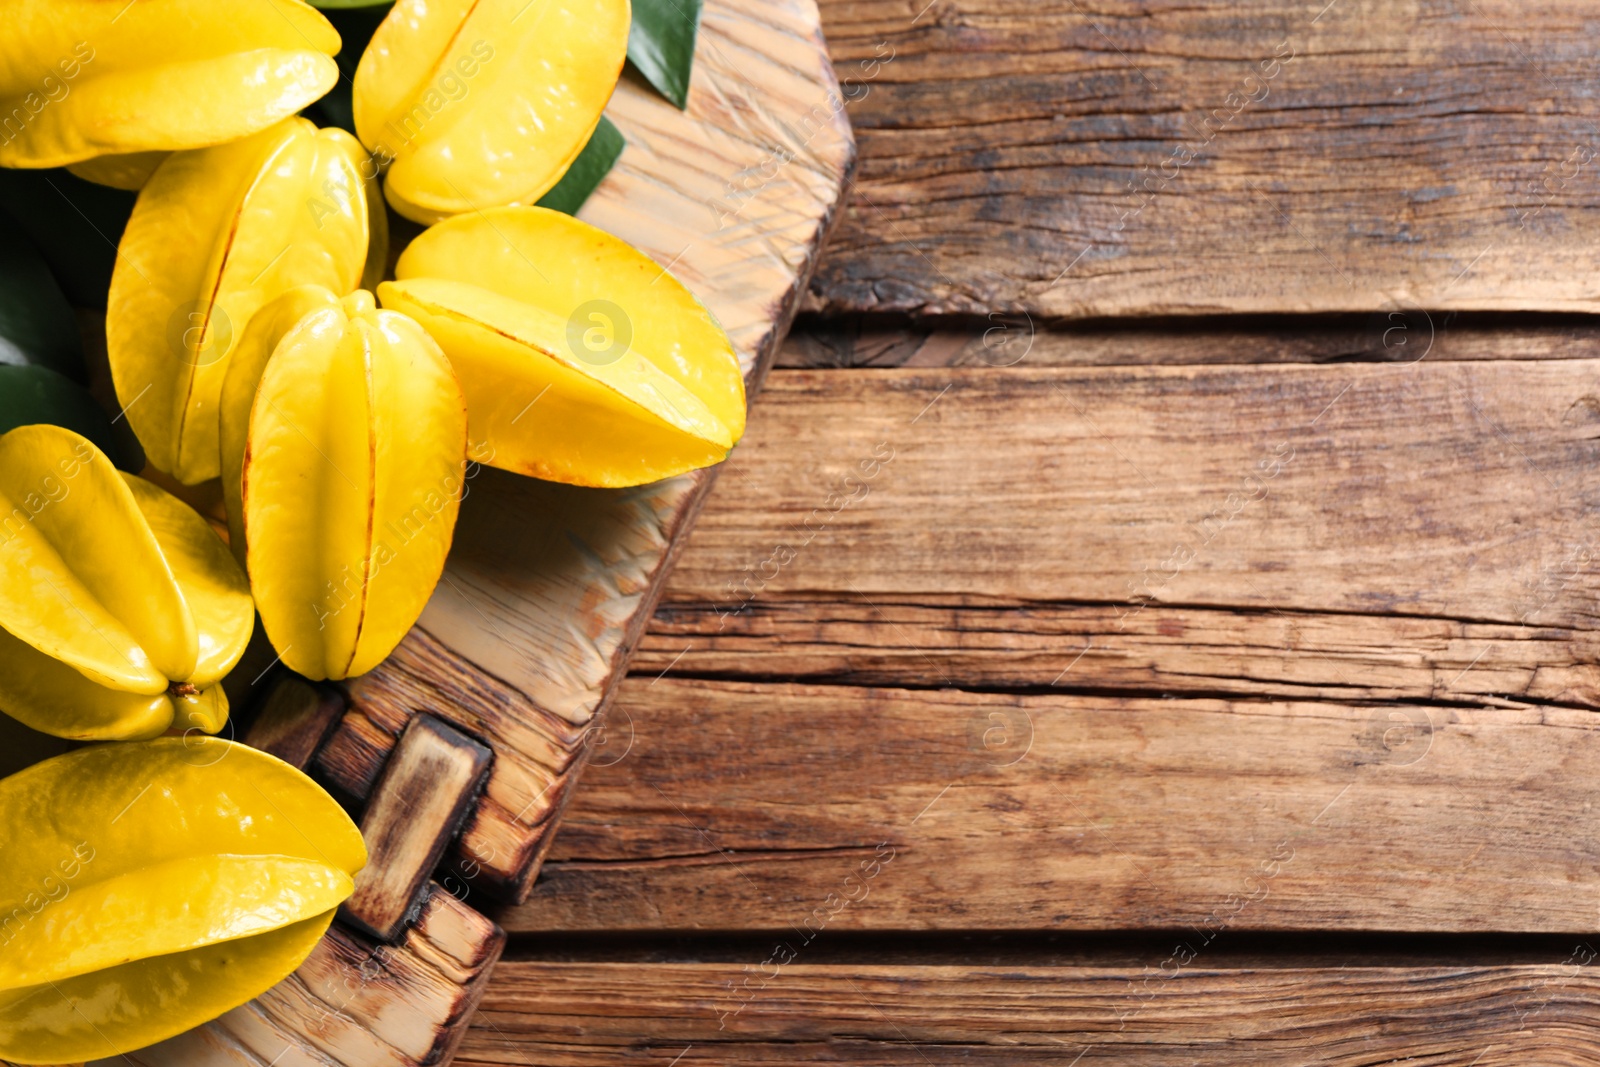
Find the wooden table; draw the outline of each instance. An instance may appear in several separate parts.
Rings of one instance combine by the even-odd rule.
[[[1600,187],[1595,8],[1574,0],[1273,0],[1211,5],[1129,0],[825,0],[822,15],[862,152],[853,198],[738,449],[699,520],[530,901],[495,916],[512,935],[460,1064],[638,1063],[1496,1065],[1600,1063],[1600,728],[1596,649],[1600,543]]]

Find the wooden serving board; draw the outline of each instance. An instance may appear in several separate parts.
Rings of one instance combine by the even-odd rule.
[[[305,767],[359,813],[374,858],[333,930],[297,973],[262,997],[203,1027],[146,1050],[100,1062],[159,1067],[417,1067],[449,1062],[506,939],[483,908],[526,899],[580,771],[592,753],[620,757],[628,742],[625,730],[606,736],[603,716],[715,469],[626,490],[575,489],[485,469],[470,482],[445,575],[416,628],[382,667],[336,691],[270,672],[256,687],[268,690],[244,739]],[[702,299],[729,332],[753,395],[795,312],[853,171],[856,150],[813,0],[706,0],[687,111],[679,112],[628,71],[606,111],[629,142],[618,163],[579,215],[651,254]]]

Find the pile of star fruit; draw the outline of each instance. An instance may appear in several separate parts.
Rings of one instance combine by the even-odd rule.
[[[293,766],[215,737],[229,717],[223,684],[260,622],[281,661],[309,679],[348,679],[381,663],[417,619],[441,574],[468,474],[477,463],[580,486],[633,486],[722,461],[743,431],[745,401],[739,364],[720,325],[668,272],[621,240],[540,203],[594,144],[630,44],[629,0],[400,0],[377,25],[357,64],[340,71],[341,34],[319,10],[297,0],[3,0],[0,42],[0,167],[39,172],[64,199],[79,180],[136,192],[105,293],[105,344],[118,413],[111,423],[50,366],[51,352],[74,345],[55,322],[67,302],[37,261],[82,250],[33,248],[0,223],[0,333],[0,685],[0,711],[35,732],[79,743],[0,782],[0,1059],[56,1064],[118,1055],[171,1037],[254,997],[292,972],[318,942],[367,857],[359,832],[336,802]],[[182,500],[186,488],[219,482],[227,535]],[[386,206],[423,228],[390,271]],[[338,85],[354,133],[302,115]]]

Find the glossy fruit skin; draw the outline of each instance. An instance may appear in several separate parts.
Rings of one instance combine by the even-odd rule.
[[[153,466],[187,485],[218,477],[218,402],[233,348],[257,309],[294,285],[319,284],[338,293],[350,292],[379,271],[386,253],[386,234],[367,155],[351,135],[294,117],[242,140],[167,157],[141,192],[120,245],[111,285],[107,318],[108,353],[118,397]]]
[[[83,741],[149,738],[174,727],[215,733],[227,720],[227,702],[218,683],[241,657],[255,623],[247,580],[216,533],[190,507],[145,480],[119,471],[92,443],[72,431],[50,425],[29,425],[0,435],[0,710],[38,731]]]
[[[671,274],[625,242],[564,214],[535,207],[508,207],[450,219],[423,232],[400,257],[394,281],[379,285],[380,301],[421,321],[449,356],[467,397],[471,456],[480,462],[541,478],[580,485],[614,487],[642,484],[722,461],[745,426],[746,401],[739,358],[716,320]]]
[[[417,323],[395,312],[378,310],[364,289],[302,317],[274,346],[254,391],[240,481],[248,570],[265,630],[287,666],[312,679],[339,679],[364,673],[386,658],[418,618],[443,570],[466,482],[466,416],[464,402],[448,360]]]
[[[247,565],[247,541],[242,504],[242,473],[247,453],[250,414],[263,373],[279,342],[305,317],[315,311],[339,309],[340,299],[331,291],[317,284],[293,287],[262,307],[252,318],[231,356],[220,399],[219,420],[219,459],[224,501],[229,527],[229,545],[241,566]]]
[[[218,738],[173,738],[79,749],[0,780],[0,906],[0,1057],[19,1063],[60,1063],[119,1056],[200,1024],[254,997],[291,973],[315,946],[367,859],[359,832],[341,808],[304,774],[271,756]]]
[[[326,93],[337,81],[338,33],[319,12],[299,0],[255,0],[248,4],[224,4],[211,0],[144,0],[127,5],[86,0],[10,0],[5,9],[6,32],[0,36],[0,114],[12,119],[0,141],[0,167],[46,168],[82,163],[99,157],[193,149],[243,138],[284,120]],[[131,176],[138,169],[112,166]],[[89,167],[83,177],[105,172]]]
[[[389,165],[384,191],[395,211],[418,222],[430,223],[454,214],[508,204],[532,204],[558,181],[592,135],[618,79],[626,54],[631,14],[628,0],[456,0],[399,0],[375,33],[357,68],[352,95],[356,128],[363,143]]]

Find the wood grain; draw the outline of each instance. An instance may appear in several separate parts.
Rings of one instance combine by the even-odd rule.
[[[708,471],[630,490],[607,491],[553,485],[486,470],[470,483],[445,576],[412,635],[386,664],[348,686],[352,707],[330,745],[323,770],[361,798],[406,719],[424,710],[487,739],[498,755],[485,793],[448,865],[485,892],[515,899],[526,892],[548,845],[594,726],[654,603],[680,533],[688,527],[714,475]],[[680,112],[626,78],[607,110],[629,142],[618,164],[583,209],[581,217],[629,241],[668,267],[715,313],[734,343],[753,394],[796,308],[853,166],[854,148],[811,0],[722,0],[705,6],[687,112]]]
[[[1209,364],[1384,362],[1595,358],[1600,355],[1600,322],[1577,316],[1469,315],[1408,309],[1342,316],[1268,317],[1221,316],[1210,318],[1045,324],[1028,316],[998,313],[979,318],[911,323],[898,316],[852,316],[836,319],[806,317],[787,338],[774,361],[775,368],[802,369],[970,366],[1000,369],[1013,366],[1115,366]]]
[[[501,917],[515,931],[791,928],[823,911],[831,929],[1147,928],[1225,922],[1230,929],[1586,930],[1594,923],[1587,785],[1600,758],[1595,622],[1592,361],[1427,362],[1411,365],[775,371],[746,441],[694,532],[612,722],[629,729],[627,757],[592,774],[532,899]],[[850,878],[885,845],[897,854],[863,902],[831,913]],[[869,476],[859,463],[885,441],[894,452]]]
[[[1434,363],[1409,366],[1360,364],[1146,368],[930,369],[779,372],[772,377],[746,440],[723,472],[716,505],[702,517],[675,572],[670,600],[710,605],[724,614],[802,591],[835,591],[856,604],[929,596],[1120,607],[1125,626],[1153,605],[1425,618],[1590,630],[1593,626],[1600,487],[1590,475],[1600,457],[1600,409],[1594,360]]]
[[[936,0],[824,0],[824,23],[861,145],[862,169],[844,224],[813,286],[815,306],[829,310],[975,314],[1024,309],[1045,317],[1361,310],[1395,307],[1596,310],[1590,278],[1596,265],[1596,105],[1587,87],[1594,46],[1584,5],[1506,0],[1348,0],[1333,4],[1268,0],[1206,6],[1171,0]]]
[[[634,744],[626,760],[592,771],[530,901],[498,916],[510,931],[796,930],[808,938],[825,930],[1042,929],[1356,930],[1569,932],[1593,928],[1599,880],[1590,784],[1600,769],[1600,727],[1592,711],[1551,707],[1479,708],[1402,704],[989,693],[661,679],[629,683],[618,706],[630,719]]]
[[[1230,1067],[1341,1067],[1400,1062],[1456,1067],[1574,1066],[1600,1064],[1600,1037],[1593,1023],[1600,999],[1590,943],[1582,941],[1545,963],[1515,966],[1215,969],[1205,959],[1140,968],[1089,967],[817,966],[801,960],[779,967],[731,964],[505,964],[457,1063],[586,1067],[627,1062],[698,1064],[837,1063],[921,1066],[953,1064],[1102,1064],[1179,1067],[1200,1063]]]
[[[719,612],[718,605],[674,600],[660,608],[633,665],[647,681],[663,674],[725,680],[792,680],[816,684],[984,690],[1099,692],[1519,706],[1549,703],[1600,710],[1599,640],[1590,630],[1371,613],[1233,609],[1223,606],[1150,606],[1131,616],[1119,605],[1039,603],[904,593],[870,602],[810,592],[754,601],[738,615]]]
[[[419,715],[406,725],[363,814],[360,827],[369,854],[367,866],[356,876],[353,894],[341,906],[340,917],[358,930],[384,941],[394,941],[412,920],[425,885],[468,814],[492,765],[491,749],[429,715]]]

